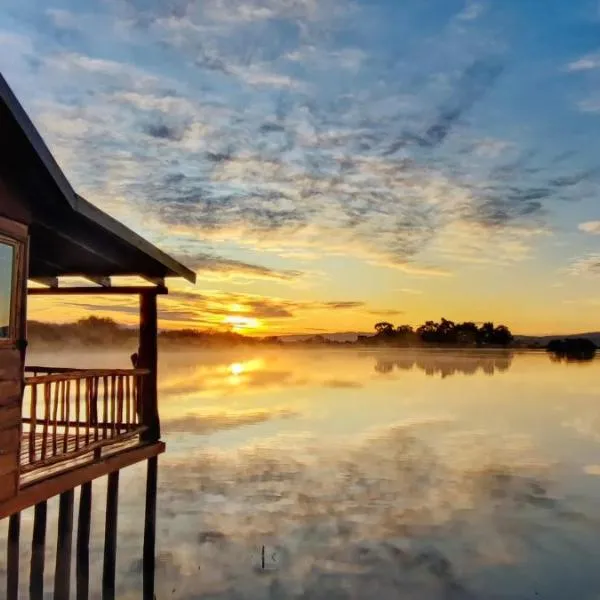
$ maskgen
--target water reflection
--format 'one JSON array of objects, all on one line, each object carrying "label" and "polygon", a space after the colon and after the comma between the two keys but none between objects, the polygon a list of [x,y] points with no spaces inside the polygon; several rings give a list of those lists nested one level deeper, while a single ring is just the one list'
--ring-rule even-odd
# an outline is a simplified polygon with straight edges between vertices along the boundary
[{"label": "water reflection", "polygon": [[[569,561],[569,552],[584,553],[595,545],[592,531],[599,532],[597,519],[588,517],[574,501],[559,496],[552,466],[520,439],[507,439],[501,449],[472,433],[439,437],[435,448],[422,440],[421,425],[402,425],[371,432],[352,442],[332,446],[315,439],[270,439],[229,452],[212,450],[196,453],[183,463],[171,460],[162,473],[162,491],[170,538],[158,562],[157,580],[178,583],[162,589],[177,598],[244,598],[347,599],[373,596],[385,600],[399,597],[424,599],[502,597],[493,581],[511,575],[505,590],[516,583],[525,591],[551,592],[544,598],[560,598],[550,590],[553,573],[545,574],[542,557]],[[274,568],[258,574],[253,562],[260,547],[275,549]],[[600,579],[591,569],[584,579],[598,591]],[[181,512],[194,505],[194,530],[190,530],[190,517]],[[576,579],[567,572],[562,578],[574,585]]]},{"label": "water reflection", "polygon": [[[423,600],[481,598],[564,600],[572,597],[594,600],[600,595],[600,573],[596,564],[600,551],[599,473],[600,413],[597,388],[600,361],[590,361],[584,369],[549,361],[546,353],[321,350],[311,351],[241,349],[229,352],[165,355],[161,357],[161,415],[168,452],[160,458],[157,549],[157,599],[203,600],[411,598]],[[140,598],[144,473],[131,468],[122,473],[117,582],[118,598]],[[90,580],[101,581],[102,499],[94,500]],[[262,547],[271,558],[271,568],[261,569]]]},{"label": "water reflection", "polygon": [[409,353],[405,355],[376,358],[375,371],[382,374],[391,373],[394,369],[403,370],[421,369],[427,376],[434,376],[439,375],[443,378],[458,374],[473,375],[480,371],[487,375],[493,375],[496,371],[503,372],[509,370],[513,359],[513,352],[496,351],[484,355],[467,353],[460,354],[440,351],[440,352]]}]

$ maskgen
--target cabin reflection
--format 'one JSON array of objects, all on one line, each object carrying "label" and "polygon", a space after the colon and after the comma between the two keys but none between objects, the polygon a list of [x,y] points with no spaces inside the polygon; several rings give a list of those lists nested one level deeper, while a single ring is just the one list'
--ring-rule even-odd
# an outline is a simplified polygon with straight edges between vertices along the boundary
[{"label": "cabin reflection", "polygon": [[459,356],[455,354],[429,353],[417,353],[404,356],[377,357],[374,368],[377,373],[388,374],[395,370],[404,371],[418,370],[422,371],[428,376],[439,376],[445,378],[458,374],[469,375],[474,375],[481,372],[487,375],[493,375],[497,372],[505,372],[510,369],[514,353],[506,351],[487,355],[475,354],[466,354]]}]

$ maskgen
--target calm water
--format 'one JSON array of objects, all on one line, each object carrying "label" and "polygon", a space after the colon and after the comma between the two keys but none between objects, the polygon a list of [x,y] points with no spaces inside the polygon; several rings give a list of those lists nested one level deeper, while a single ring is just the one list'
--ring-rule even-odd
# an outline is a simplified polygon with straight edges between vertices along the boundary
[{"label": "calm water", "polygon": [[[553,362],[544,354],[358,351],[348,350],[236,351],[162,355],[160,382],[162,425],[168,451],[160,460],[157,547],[157,599],[278,599],[447,598],[600,599],[600,361],[576,365]],[[137,466],[122,471],[119,515],[118,598],[140,598],[144,470]],[[96,482],[94,500],[92,589],[100,596],[104,485]],[[123,354],[70,357],[65,361],[82,366],[127,366],[128,352]],[[50,506],[47,555],[48,593],[51,597],[57,506]],[[27,513],[22,528],[23,598],[26,594],[32,515]],[[37,355],[34,361],[56,365],[56,357]],[[262,545],[266,548],[266,571],[260,569]]]}]

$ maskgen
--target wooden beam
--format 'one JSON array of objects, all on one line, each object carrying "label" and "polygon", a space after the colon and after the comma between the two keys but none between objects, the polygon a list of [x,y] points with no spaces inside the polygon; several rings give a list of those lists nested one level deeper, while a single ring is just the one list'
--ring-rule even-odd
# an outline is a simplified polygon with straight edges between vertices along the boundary
[{"label": "wooden beam", "polygon": [[157,478],[157,467],[158,457],[153,457],[147,460],[147,478],[146,491],[145,514],[144,540],[143,547],[143,599],[154,599],[155,567],[155,552],[156,518]]},{"label": "wooden beam", "polygon": [[61,287],[53,289],[51,288],[28,288],[28,295],[139,295],[143,294],[148,295],[167,295],[169,290],[165,287],[137,286],[126,286],[118,287],[114,286],[105,288],[93,287]]},{"label": "wooden beam", "polygon": [[30,600],[43,600],[44,596],[44,578],[45,556],[46,525],[47,519],[47,504],[45,500],[35,506],[33,531],[32,538],[32,547],[30,569],[30,582],[29,586],[30,596]]},{"label": "wooden beam", "polygon": [[20,530],[21,516],[19,512],[10,516],[7,544],[7,600],[18,600],[19,596],[19,552]]},{"label": "wooden beam", "polygon": [[89,594],[89,549],[92,497],[92,481],[83,484],[80,489],[79,513],[78,516],[76,571],[76,596],[77,600],[88,600]]},{"label": "wooden beam", "polygon": [[115,581],[116,569],[117,534],[118,516],[118,504],[119,470],[109,474],[108,479],[105,519],[105,530],[104,553],[102,588],[103,592],[102,596],[104,600],[114,600],[116,588]]},{"label": "wooden beam", "polygon": [[157,368],[158,364],[157,353],[157,338],[158,334],[157,323],[157,305],[156,294],[140,294],[139,354],[137,367],[150,371],[142,380],[141,393],[141,406],[143,423],[148,429],[140,436],[144,441],[153,442],[160,440],[160,424],[157,400]]},{"label": "wooden beam", "polygon": [[17,495],[0,503],[0,519],[7,517],[68,490],[114,471],[145,460],[166,451],[164,442],[157,442],[152,444],[141,444],[132,448],[107,457],[91,464],[82,465],[66,472],[60,473],[46,479],[29,483],[22,487]]},{"label": "wooden beam", "polygon": [[86,275],[82,275],[82,277],[103,288],[111,288],[111,280],[109,276],[100,276]]},{"label": "wooden beam", "polygon": [[49,288],[58,288],[59,284],[58,277],[34,277],[30,280],[48,287]]},{"label": "wooden beam", "polygon": [[141,275],[142,278],[152,284],[159,287],[165,287],[165,278],[163,277],[153,277],[149,276]]},{"label": "wooden beam", "polygon": [[57,539],[56,559],[54,583],[54,600],[69,600],[70,590],[71,558],[72,541],[73,519],[73,512],[74,490],[72,488],[60,494],[59,503],[59,513]]}]

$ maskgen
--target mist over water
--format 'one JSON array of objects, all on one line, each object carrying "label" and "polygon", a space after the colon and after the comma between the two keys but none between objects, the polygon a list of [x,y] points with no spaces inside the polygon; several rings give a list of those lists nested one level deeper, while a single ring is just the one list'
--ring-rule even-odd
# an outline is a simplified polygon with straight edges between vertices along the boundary
[{"label": "mist over water", "polygon": [[[159,392],[163,434],[168,452],[159,459],[157,599],[285,599],[440,598],[597,599],[600,595],[600,509],[597,500],[600,493],[600,406],[597,401],[598,360],[579,365],[553,362],[544,354],[496,352],[235,349],[192,353],[161,353]],[[119,598],[141,598],[144,467],[139,465],[121,471],[117,585]],[[30,355],[29,364],[110,367],[127,366],[130,354],[125,350],[113,353],[60,355],[61,365],[49,352]],[[104,481],[94,482],[91,587],[94,598],[100,598],[103,533]],[[49,504],[46,593],[51,592],[56,531],[57,502]],[[25,511],[22,528],[22,594],[26,598],[32,511]],[[5,575],[5,556],[0,557],[0,577]],[[262,568],[262,547],[266,547],[266,569]],[[7,526],[0,524],[3,544]]]}]

